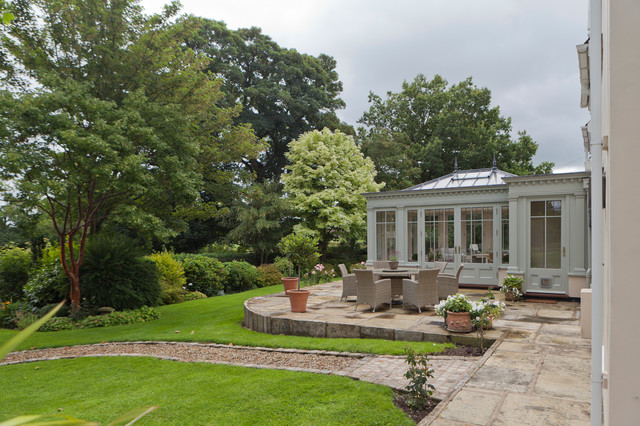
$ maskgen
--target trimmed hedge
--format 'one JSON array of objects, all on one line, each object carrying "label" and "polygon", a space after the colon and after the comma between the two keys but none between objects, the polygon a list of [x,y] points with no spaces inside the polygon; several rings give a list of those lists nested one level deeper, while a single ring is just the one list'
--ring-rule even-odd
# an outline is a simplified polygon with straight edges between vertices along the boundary
[{"label": "trimmed hedge", "polygon": [[270,264],[259,265],[258,270],[259,276],[257,282],[257,287],[264,287],[276,285],[281,284],[283,275],[280,271],[274,264]]},{"label": "trimmed hedge", "polygon": [[224,265],[228,273],[228,277],[225,283],[225,293],[231,293],[240,292],[252,289],[257,285],[259,274],[257,268],[246,262],[233,261],[225,263]]},{"label": "trimmed hedge", "polygon": [[216,259],[205,255],[187,254],[179,254],[173,256],[178,260],[182,261],[183,266],[187,283],[186,287],[189,292],[198,291],[203,293],[210,297],[219,295],[224,289],[225,282],[228,277],[228,273],[223,264]]}]

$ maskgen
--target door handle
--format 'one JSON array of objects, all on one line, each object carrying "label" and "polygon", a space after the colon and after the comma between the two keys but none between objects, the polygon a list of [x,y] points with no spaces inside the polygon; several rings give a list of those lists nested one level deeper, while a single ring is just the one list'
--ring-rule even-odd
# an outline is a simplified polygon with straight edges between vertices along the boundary
[{"label": "door handle", "polygon": [[566,255],[566,249],[564,246],[562,249],[562,254],[564,258]]}]

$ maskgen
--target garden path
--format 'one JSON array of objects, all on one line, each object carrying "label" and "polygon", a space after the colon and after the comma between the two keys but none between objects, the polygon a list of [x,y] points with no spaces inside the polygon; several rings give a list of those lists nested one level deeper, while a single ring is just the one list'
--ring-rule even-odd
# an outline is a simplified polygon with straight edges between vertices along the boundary
[{"label": "garden path", "polygon": [[[259,368],[271,368],[327,374],[340,375],[391,387],[395,389],[403,389],[409,383],[403,376],[408,367],[401,356],[384,356],[368,354],[247,347],[229,345],[177,342],[118,342],[32,350],[10,353],[0,365],[7,364],[89,356],[148,356],[185,362],[203,362]],[[441,399],[452,392],[457,384],[470,373],[477,358],[432,355],[430,359],[434,374],[433,384],[436,388],[436,397]]]}]

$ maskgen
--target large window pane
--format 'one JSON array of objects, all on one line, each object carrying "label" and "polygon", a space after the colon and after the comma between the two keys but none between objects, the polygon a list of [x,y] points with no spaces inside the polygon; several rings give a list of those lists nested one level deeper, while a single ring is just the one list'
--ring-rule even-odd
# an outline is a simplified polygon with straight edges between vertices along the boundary
[{"label": "large window pane", "polygon": [[376,214],[376,256],[377,260],[388,260],[389,256],[397,255],[396,248],[396,223],[395,211],[378,211]]},{"label": "large window pane", "polygon": [[547,219],[546,224],[546,268],[561,269],[561,217],[552,217]]},{"label": "large window pane", "polygon": [[454,262],[454,209],[425,209],[425,261],[429,262],[438,261]]},{"label": "large window pane", "polygon": [[545,268],[545,218],[532,218],[531,221],[531,268]]},{"label": "large window pane", "polygon": [[475,207],[473,208],[462,208],[462,222],[461,226],[463,246],[462,261],[466,263],[493,263],[493,244],[494,239],[493,232],[493,207]]},{"label": "large window pane", "polygon": [[407,254],[410,261],[418,261],[418,210],[408,210],[407,213],[407,221],[408,227],[407,231],[408,241]]},{"label": "large window pane", "polygon": [[560,269],[562,266],[562,249],[561,226],[562,203],[561,200],[548,200],[546,201],[535,201],[531,202],[531,223],[530,227],[531,237],[531,268],[554,269]]},{"label": "large window pane", "polygon": [[501,264],[505,265],[509,263],[509,206],[502,206],[501,209],[502,242]]}]

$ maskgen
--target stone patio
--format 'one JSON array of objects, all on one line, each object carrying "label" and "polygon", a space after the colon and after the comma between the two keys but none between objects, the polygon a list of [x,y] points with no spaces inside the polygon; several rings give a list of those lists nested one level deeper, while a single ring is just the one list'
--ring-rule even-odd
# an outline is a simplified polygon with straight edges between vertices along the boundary
[{"label": "stone patio", "polygon": [[[437,395],[442,401],[420,425],[539,425],[590,424],[590,340],[581,338],[579,325],[580,311],[577,301],[560,301],[550,303],[532,302],[509,302],[502,318],[494,322],[494,329],[487,332],[486,337],[492,345],[483,358],[464,362],[449,361],[445,364],[432,357],[436,380],[443,384]],[[416,309],[403,309],[400,303],[391,308],[381,307],[374,314],[368,305],[360,305],[356,313],[353,300],[340,302],[341,285],[339,281],[311,287],[307,313],[291,313],[287,296],[282,293],[250,299],[245,302],[245,326],[260,332],[325,337],[342,337],[381,338],[395,340],[450,342],[461,344],[477,344],[476,333],[457,334],[448,332],[443,326],[443,321],[431,308],[419,314]],[[390,357],[386,362],[378,358],[379,367],[373,363],[356,374],[352,372],[349,376],[398,388],[403,386],[401,357]],[[472,300],[487,296],[486,290],[461,289]],[[495,296],[502,300],[502,294],[495,291]]]}]

